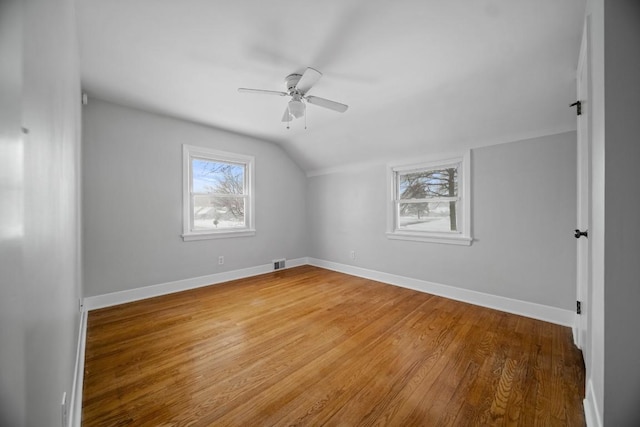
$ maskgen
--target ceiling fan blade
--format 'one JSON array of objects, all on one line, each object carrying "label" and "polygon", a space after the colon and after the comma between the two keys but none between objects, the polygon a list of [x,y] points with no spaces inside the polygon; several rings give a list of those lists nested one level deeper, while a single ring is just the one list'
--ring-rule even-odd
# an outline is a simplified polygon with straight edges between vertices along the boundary
[{"label": "ceiling fan blade", "polygon": [[282,122],[289,122],[293,120],[293,118],[289,111],[288,104],[287,107],[286,107],[282,118]]},{"label": "ceiling fan blade", "polygon": [[279,91],[263,90],[259,89],[239,88],[238,87],[238,92],[245,93],[253,93],[269,95],[287,96],[288,94],[289,93]]},{"label": "ceiling fan blade", "polygon": [[296,88],[302,95],[306,94],[318,81],[322,77],[322,73],[314,69],[309,67],[307,68],[298,82]]},{"label": "ceiling fan blade", "polygon": [[348,105],[329,100],[323,98],[312,96],[304,97],[309,103],[343,113],[348,109]]}]

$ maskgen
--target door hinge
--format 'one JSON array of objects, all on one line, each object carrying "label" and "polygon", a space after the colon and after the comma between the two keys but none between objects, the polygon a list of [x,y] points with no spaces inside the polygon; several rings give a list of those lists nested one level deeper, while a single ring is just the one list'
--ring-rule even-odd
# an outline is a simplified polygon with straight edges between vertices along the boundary
[{"label": "door hinge", "polygon": [[581,301],[577,301],[576,307],[576,311],[578,315],[582,314],[581,303]]},{"label": "door hinge", "polygon": [[588,237],[588,230],[582,231],[578,230],[580,229],[575,229],[574,232],[574,236],[575,238],[579,238],[582,236],[589,238]]},{"label": "door hinge", "polygon": [[581,101],[577,101],[571,104],[570,103],[570,107],[576,106],[576,112],[578,116],[582,114],[582,110],[581,105],[582,105]]}]

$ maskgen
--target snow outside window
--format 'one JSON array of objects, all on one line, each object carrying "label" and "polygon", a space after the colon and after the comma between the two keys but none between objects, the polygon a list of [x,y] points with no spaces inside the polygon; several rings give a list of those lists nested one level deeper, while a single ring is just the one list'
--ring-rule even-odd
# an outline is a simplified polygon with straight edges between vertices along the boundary
[{"label": "snow outside window", "polygon": [[253,179],[254,157],[187,145],[183,145],[183,179],[184,183],[183,194],[183,236],[184,241],[228,237],[255,235],[253,216]]},{"label": "snow outside window", "polygon": [[412,165],[390,166],[389,173],[390,198],[388,237],[393,239],[414,240],[439,243],[449,243],[467,245],[471,244],[470,229],[469,195],[469,170],[468,154],[440,161]]}]

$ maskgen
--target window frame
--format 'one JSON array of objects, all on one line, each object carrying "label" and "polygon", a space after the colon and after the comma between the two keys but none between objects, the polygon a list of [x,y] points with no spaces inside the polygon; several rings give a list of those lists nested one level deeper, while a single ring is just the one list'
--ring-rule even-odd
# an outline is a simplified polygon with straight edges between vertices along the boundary
[{"label": "window frame", "polygon": [[[256,159],[252,156],[234,153],[198,146],[183,144],[183,232],[181,236],[184,241],[251,236],[255,235],[255,198],[254,193],[255,185],[254,172]],[[216,230],[193,230],[192,220],[193,216],[192,196],[193,192],[193,181],[192,160],[195,158],[225,163],[241,164],[245,166],[243,195],[245,199],[245,227],[231,228]]]},{"label": "window frame", "polygon": [[[452,244],[470,246],[473,240],[471,234],[471,199],[470,194],[471,184],[470,161],[470,150],[461,154],[422,161],[418,163],[406,164],[390,164],[387,168],[387,229],[386,236],[390,239],[433,243]],[[457,171],[458,177],[457,224],[458,230],[454,232],[408,230],[399,228],[399,205],[401,201],[397,191],[399,174],[416,171],[440,169],[458,164]]]}]

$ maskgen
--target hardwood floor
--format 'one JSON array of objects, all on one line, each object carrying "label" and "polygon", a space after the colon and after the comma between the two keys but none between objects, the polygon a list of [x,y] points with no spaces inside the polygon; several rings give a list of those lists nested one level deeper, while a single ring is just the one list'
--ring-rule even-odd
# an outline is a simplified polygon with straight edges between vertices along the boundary
[{"label": "hardwood floor", "polygon": [[106,426],[143,425],[154,426],[385,425],[394,426],[539,425],[585,426],[582,406],[584,370],[581,354],[572,344],[571,329],[309,266],[305,266],[259,276],[90,312],[88,322],[83,405],[83,426]]}]

